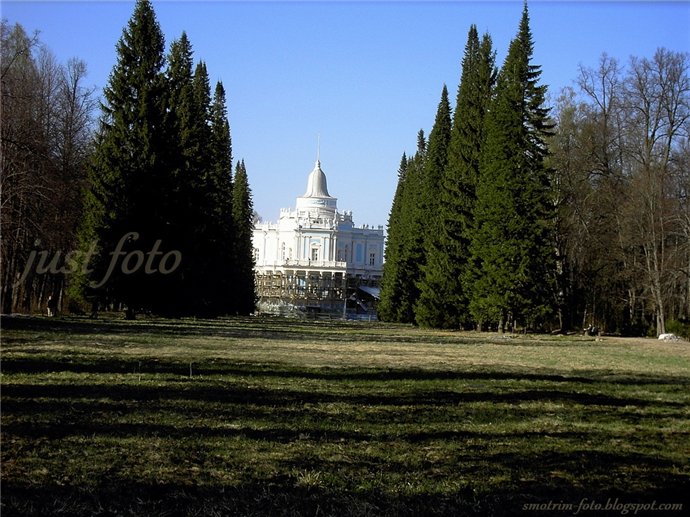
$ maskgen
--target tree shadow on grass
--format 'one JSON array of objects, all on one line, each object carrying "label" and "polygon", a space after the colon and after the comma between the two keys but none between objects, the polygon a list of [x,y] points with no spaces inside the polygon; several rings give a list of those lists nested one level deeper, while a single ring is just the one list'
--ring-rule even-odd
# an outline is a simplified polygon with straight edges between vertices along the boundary
[{"label": "tree shadow on grass", "polygon": [[561,383],[635,385],[661,385],[690,386],[690,378],[670,375],[613,373],[594,371],[588,374],[566,375],[535,371],[509,371],[469,369],[465,371],[412,368],[321,367],[315,368],[288,365],[276,362],[259,363],[234,361],[215,358],[196,359],[191,354],[189,362],[178,359],[149,359],[100,357],[96,355],[85,355],[71,354],[59,359],[41,355],[3,358],[1,368],[4,373],[40,373],[63,372],[98,374],[121,374],[125,373],[148,374],[168,374],[188,377],[191,362],[194,376],[258,377],[292,379],[308,379],[332,381],[455,381],[523,381]]},{"label": "tree shadow on grass", "polygon": [[[3,439],[9,438],[2,459],[16,460],[13,442],[53,447],[55,441],[74,436],[99,446],[98,438],[121,439],[167,437],[177,441],[181,459],[195,453],[183,449],[185,443],[197,443],[202,449],[214,441],[244,439],[246,444],[264,444],[278,450],[302,442],[308,445],[280,465],[282,474],[228,484],[188,482],[137,483],[116,477],[99,480],[84,488],[52,481],[36,485],[2,474],[2,516],[9,515],[522,515],[524,503],[573,502],[588,498],[675,502],[679,493],[688,493],[688,463],[674,463],[659,454],[617,450],[605,453],[586,450],[587,443],[604,444],[617,437],[631,440],[636,428],[627,424],[653,419],[655,409],[676,420],[687,418],[686,405],[678,401],[656,401],[635,396],[611,394],[611,385],[677,385],[677,391],[690,385],[688,378],[649,375],[605,377],[596,373],[571,377],[538,372],[393,370],[377,368],[309,369],[279,365],[210,361],[194,365],[194,378],[187,379],[188,365],[172,360],[146,361],[100,358],[85,355],[56,360],[39,356],[3,359],[3,373],[46,373],[141,374],[167,384],[135,383],[133,376],[102,384],[67,378],[57,382],[7,383],[2,387]],[[512,405],[510,419],[539,417],[542,403],[561,408],[566,422],[602,411],[615,428],[596,427],[597,431],[510,431],[513,421],[502,432],[447,430],[450,411],[465,411],[480,421],[501,416],[494,405]],[[436,461],[356,453],[372,444],[384,452],[394,445],[411,450],[439,444],[452,456],[439,459],[446,474],[464,473],[464,488],[429,491],[419,494],[386,481],[386,476],[438,475]],[[143,327],[114,323],[75,325],[77,332],[141,331],[162,332],[158,325],[145,323]],[[358,413],[363,431],[339,427],[338,415],[326,416],[317,409],[336,404]],[[304,379],[369,383],[325,391],[292,388],[291,381]],[[355,460],[334,460],[318,456],[318,445],[351,445]],[[163,413],[174,421],[190,422],[187,426],[126,421],[134,412]],[[392,393],[388,381],[462,381],[455,385],[407,385]],[[383,488],[365,488],[361,482],[371,469],[381,471]],[[259,418],[262,426],[223,427],[235,417]],[[319,478],[300,477],[295,472],[323,472],[338,480],[337,487]],[[260,380],[282,380],[276,387],[248,386],[245,379]],[[35,320],[30,324],[51,331],[52,320]],[[219,425],[212,427],[194,421],[197,414]],[[415,411],[420,411],[420,428],[414,428]],[[503,381],[525,381],[542,385],[511,384]],[[252,328],[226,331],[242,333],[253,332]],[[189,333],[202,332],[190,324]],[[249,468],[249,476],[262,476]],[[503,482],[489,479],[502,476]]]},{"label": "tree shadow on grass", "polygon": [[[197,424],[191,414],[188,425],[99,421],[99,412],[120,412],[120,405],[102,407],[102,402],[72,399],[73,394],[49,400],[14,398],[18,393],[11,393],[2,410],[12,418],[24,413],[41,415],[39,421],[15,421],[3,424],[2,431],[7,444],[2,459],[9,460],[14,440],[37,447],[71,447],[63,438],[75,437],[93,453],[122,438],[122,447],[177,445],[175,456],[180,460],[200,461],[199,469],[225,469],[257,477],[264,475],[249,466],[227,464],[228,459],[208,453],[221,442],[248,449],[242,455],[250,454],[253,447],[293,451],[275,467],[282,474],[230,484],[190,481],[180,485],[165,479],[159,484],[137,484],[126,478],[126,470],[83,487],[52,482],[29,485],[25,480],[3,477],[2,515],[287,515],[298,516],[325,515],[530,515],[522,510],[529,503],[570,502],[618,497],[625,502],[651,501],[678,502],[678,494],[689,493],[688,465],[676,463],[653,452],[646,454],[623,449],[609,452],[587,450],[587,444],[605,444],[613,437],[632,439],[601,428],[596,431],[510,431],[498,432],[434,430],[435,421],[423,422],[426,430],[396,427],[394,420],[385,427],[371,427],[363,420],[361,431],[307,425],[293,412],[298,403],[291,396],[265,399],[274,420],[262,421],[259,427],[211,427]],[[428,483],[436,490],[406,490],[405,478],[449,476],[463,479],[465,488],[438,490],[440,479]],[[431,445],[446,455],[428,460],[423,451]],[[366,480],[375,473],[381,476],[377,486],[366,488]],[[345,446],[348,459],[334,459],[333,451]],[[52,465],[68,460],[68,452],[62,452],[63,457],[52,455]],[[175,479],[185,478],[184,468],[174,475]],[[133,401],[120,399],[127,409]],[[395,446],[395,456],[385,452]],[[352,404],[359,404],[357,397],[351,397]],[[373,445],[377,453],[366,452]],[[335,479],[336,485],[329,485],[328,479]],[[45,415],[56,417],[46,422]]]},{"label": "tree shadow on grass", "polygon": [[[355,331],[358,338],[373,342],[390,341],[390,337],[379,334],[383,329],[402,330],[381,324],[374,324],[377,332],[361,332],[366,329],[363,324],[343,321],[313,322],[285,319],[272,320],[239,318],[210,320],[180,320],[156,319],[133,321],[118,319],[91,319],[75,317],[55,318],[28,316],[3,315],[0,321],[4,330],[39,332],[56,332],[75,335],[100,335],[104,334],[119,335],[136,335],[149,334],[163,337],[185,337],[247,339],[268,339],[285,340],[310,338],[322,342],[352,342],[352,333],[347,331]],[[402,336],[396,336],[396,342],[417,343],[428,341],[424,335],[416,336]],[[438,336],[435,341],[459,343],[459,338],[452,336]]]},{"label": "tree shadow on grass", "polygon": [[576,404],[587,406],[626,407],[676,409],[687,407],[683,402],[650,400],[635,397],[610,395],[581,391],[576,387],[572,389],[516,389],[504,390],[499,386],[483,391],[416,390],[405,393],[354,393],[350,394],[281,388],[246,387],[233,383],[213,382],[213,384],[199,383],[189,380],[177,385],[162,386],[139,384],[95,384],[83,383],[61,384],[10,384],[3,386],[2,395],[5,412],[11,408],[11,399],[35,399],[70,400],[87,398],[137,402],[171,400],[181,400],[277,407],[298,407],[308,404],[327,404],[340,403],[356,406],[389,406],[393,407],[422,406],[456,406],[461,404],[477,402],[519,404],[526,402],[548,402],[554,404]]},{"label": "tree shadow on grass", "polygon": [[[357,322],[334,320],[323,322],[308,321],[285,318],[222,318],[211,320],[182,319],[178,320],[153,318],[134,321],[121,319],[90,319],[82,317],[67,317],[53,318],[17,315],[2,315],[1,326],[6,330],[42,332],[58,332],[77,335],[101,334],[124,335],[136,335],[149,334],[164,337],[184,337],[282,340],[301,340],[306,338],[324,343],[353,344],[353,339],[373,343],[417,344],[427,346],[439,345],[480,346],[487,344],[534,347],[534,342],[526,335],[516,340],[496,335],[488,337],[466,333],[455,333],[411,332],[410,326],[373,322]],[[549,346],[571,346],[572,342],[556,340],[547,341]],[[597,347],[601,345],[593,341],[579,341],[578,347]]]},{"label": "tree shadow on grass", "polygon": [[[547,485],[497,486],[486,489],[471,486],[446,493],[424,494],[394,493],[388,490],[345,487],[301,486],[295,477],[284,475],[260,480],[251,480],[228,486],[198,486],[191,482],[184,484],[153,484],[104,479],[95,488],[51,484],[39,486],[29,486],[11,482],[3,482],[2,516],[42,516],[63,515],[80,516],[103,515],[131,515],[155,517],[196,515],[211,516],[337,516],[341,517],[382,516],[445,516],[472,515],[483,516],[572,515],[583,499],[604,503],[609,499],[619,498],[623,502],[648,503],[681,503],[687,508],[688,496],[682,493],[683,486],[674,484],[652,491],[598,489],[594,487],[576,487],[567,482],[554,482]],[[573,505],[574,509],[566,513],[530,512],[527,505],[534,502],[545,504],[549,502]],[[622,515],[620,510],[613,512],[597,511],[596,515]],[[663,515],[683,515],[681,511]]]}]

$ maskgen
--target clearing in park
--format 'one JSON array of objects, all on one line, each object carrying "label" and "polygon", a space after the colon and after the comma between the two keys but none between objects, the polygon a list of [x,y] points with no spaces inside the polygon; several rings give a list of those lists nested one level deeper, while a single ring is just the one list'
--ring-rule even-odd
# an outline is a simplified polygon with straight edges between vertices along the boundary
[{"label": "clearing in park", "polygon": [[2,317],[2,515],[552,515],[604,515],[623,511],[662,515],[684,515],[690,491],[690,344],[637,339],[542,336],[501,336],[493,334],[428,331],[406,326],[348,322],[309,322],[281,319],[141,320]]}]

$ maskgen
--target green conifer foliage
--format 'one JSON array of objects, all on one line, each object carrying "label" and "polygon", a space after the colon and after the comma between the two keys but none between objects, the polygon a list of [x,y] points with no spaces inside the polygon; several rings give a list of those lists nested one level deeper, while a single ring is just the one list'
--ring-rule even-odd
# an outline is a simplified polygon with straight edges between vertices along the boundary
[{"label": "green conifer foliage", "polygon": [[421,207],[423,190],[426,186],[424,173],[427,151],[427,143],[422,129],[418,134],[417,150],[413,158],[408,160],[402,197],[402,206],[399,217],[401,230],[399,236],[400,241],[399,274],[399,298],[395,301],[396,309],[396,321],[404,323],[411,323],[415,322],[414,306],[419,296],[418,284],[420,273],[420,265],[424,259],[424,224]]},{"label": "green conifer foliage", "polygon": [[200,308],[198,301],[201,279],[198,274],[206,269],[200,261],[199,237],[206,232],[198,207],[203,206],[203,188],[201,180],[203,173],[203,166],[198,157],[202,151],[203,142],[199,120],[200,111],[194,91],[193,52],[191,43],[184,31],[180,38],[171,44],[166,75],[169,92],[170,106],[168,116],[174,132],[171,142],[171,150],[174,154],[172,165],[175,177],[175,183],[171,192],[169,206],[172,236],[184,259],[180,273],[176,278],[174,291],[171,295],[170,311],[165,311],[169,315],[181,315],[194,312]]},{"label": "green conifer foliage", "polygon": [[386,254],[379,307],[379,317],[386,321],[406,323],[414,322],[414,304],[418,296],[417,282],[419,270],[420,253],[423,249],[421,229],[421,218],[419,210],[423,181],[423,171],[427,145],[423,130],[419,130],[417,141],[417,150],[414,156],[408,159],[404,153],[399,170],[399,176],[394,203],[389,218]]},{"label": "green conifer foliage", "polygon": [[[92,280],[97,284],[104,278],[119,242],[130,232],[136,232],[138,238],[125,239],[121,252],[151,250],[156,240],[165,239],[166,215],[163,204],[157,202],[162,191],[167,189],[171,181],[169,157],[169,133],[166,123],[166,86],[162,70],[164,62],[164,39],[149,0],[139,0],[117,46],[117,60],[103,93],[102,115],[95,143],[93,165],[90,171],[91,188],[87,195],[84,223],[80,232],[82,247],[88,247],[91,240],[98,243],[98,254],[91,263],[93,267]],[[130,317],[136,309],[154,309],[160,302],[155,275],[146,275],[144,266],[133,272],[136,263],[132,262],[124,268],[117,264],[110,273],[109,280],[92,293],[102,301],[115,301],[124,303],[130,308]]]},{"label": "green conifer foliage", "polygon": [[424,171],[418,227],[422,229],[423,240],[421,242],[422,249],[418,253],[424,258],[418,263],[418,269],[415,273],[418,280],[419,298],[414,301],[415,321],[422,326],[445,327],[449,325],[445,318],[448,313],[447,302],[450,296],[444,276],[448,268],[447,263],[448,259],[443,241],[443,219],[441,202],[442,196],[442,181],[448,161],[448,150],[451,134],[451,110],[446,86],[444,85],[433,128],[430,134]]},{"label": "green conifer foliage", "polygon": [[447,322],[452,327],[468,327],[473,323],[468,308],[467,288],[464,283],[469,257],[469,246],[474,225],[474,213],[476,201],[476,191],[479,175],[479,162],[484,141],[484,119],[490,103],[496,77],[495,60],[491,37],[486,33],[480,42],[476,27],[471,26],[462,65],[462,73],[458,93],[449,150],[448,164],[443,180],[442,200],[443,228],[443,241],[447,258],[445,264],[447,268],[443,275],[447,283],[448,299],[448,314],[454,317]]},{"label": "green conifer foliage", "polygon": [[[212,168],[214,176],[218,178],[219,184],[231,184],[232,172],[232,147],[230,127],[227,116],[226,93],[222,82],[218,82],[215,88],[211,110]],[[229,193],[224,191],[224,196]]]},{"label": "green conifer foliage", "polygon": [[381,289],[381,298],[377,308],[379,319],[383,321],[398,321],[397,303],[401,296],[401,250],[403,242],[402,214],[404,193],[408,163],[407,155],[403,152],[398,172],[398,181],[388,221],[386,246]]},{"label": "green conifer foliage", "polygon": [[490,36],[485,35],[480,43],[475,25],[470,28],[462,64],[462,72],[453,119],[448,150],[447,164],[441,181],[439,211],[439,228],[428,249],[428,262],[416,317],[421,325],[443,328],[467,327],[471,323],[466,292],[462,281],[468,260],[468,249],[473,223],[473,216],[483,134],[484,117],[490,100],[495,79],[494,53]]},{"label": "green conifer foliage", "polygon": [[544,162],[546,147],[544,140],[549,130],[547,118],[548,111],[544,106],[545,87],[537,85],[540,75],[539,67],[530,64],[533,48],[527,8],[525,4],[518,34],[511,44],[509,52],[498,78],[495,98],[486,119],[484,146],[482,150],[475,216],[475,229],[470,247],[471,265],[466,278],[471,290],[470,310],[476,321],[502,328],[506,325],[536,326],[550,311],[551,281],[554,261],[551,234],[552,217],[548,176]]},{"label": "green conifer foliage", "polygon": [[211,159],[212,154],[207,152],[211,137],[211,124],[212,102],[209,77],[205,61],[201,61],[196,65],[193,80],[193,91],[196,109],[198,110],[196,122],[196,127],[200,140],[200,148],[205,150],[197,156],[206,177],[211,167]]},{"label": "green conifer foliage", "polygon": [[[193,53],[191,44],[185,33],[171,44],[167,68],[164,72],[163,37],[148,0],[139,0],[127,28],[117,46],[118,59],[104,93],[103,113],[96,141],[84,222],[81,229],[81,247],[85,251],[92,241],[98,245],[92,278],[78,281],[82,285],[108,277],[108,281],[96,287],[94,294],[102,302],[125,303],[131,314],[142,309],[170,316],[214,316],[236,312],[249,313],[254,306],[251,236],[252,222],[251,198],[243,162],[239,166],[240,176],[239,190],[233,189],[231,140],[223,87],[218,83],[212,99],[207,66],[201,61],[193,70]],[[163,269],[157,267],[167,251],[176,252]],[[116,249],[120,263],[112,267],[111,255]],[[138,259],[151,249],[153,262]]]},{"label": "green conifer foliage", "polygon": [[233,208],[232,150],[230,130],[227,114],[225,91],[222,84],[218,82],[215,88],[210,114],[211,120],[210,160],[211,164],[209,172],[210,176],[211,191],[214,195],[213,202],[213,211],[210,215],[214,221],[215,235],[212,240],[214,248],[212,255],[214,259],[211,268],[211,276],[216,280],[210,288],[218,312],[222,314],[235,313],[235,297],[228,295],[232,292],[236,258],[234,251],[235,238],[232,212]]},{"label": "green conifer foliage", "polygon": [[243,160],[236,165],[233,192],[233,213],[236,257],[235,262],[235,268],[236,274],[232,293],[230,295],[235,296],[236,302],[235,310],[238,314],[245,315],[251,314],[255,309],[255,283],[253,271],[254,261],[252,241],[254,218],[253,206],[246,168]]}]

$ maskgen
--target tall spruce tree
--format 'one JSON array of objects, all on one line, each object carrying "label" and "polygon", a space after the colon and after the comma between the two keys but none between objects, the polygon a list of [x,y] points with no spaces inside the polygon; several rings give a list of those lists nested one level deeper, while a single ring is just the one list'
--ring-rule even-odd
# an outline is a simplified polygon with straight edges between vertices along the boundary
[{"label": "tall spruce tree", "polygon": [[[105,91],[100,130],[97,136],[94,164],[90,173],[91,187],[86,199],[86,212],[80,238],[84,250],[94,241],[98,243],[96,264],[90,280],[109,279],[96,287],[96,295],[103,301],[125,303],[131,311],[145,309],[169,316],[193,315],[212,316],[237,312],[236,300],[228,294],[241,278],[252,294],[242,296],[253,303],[253,273],[244,259],[242,273],[238,273],[237,262],[248,253],[251,259],[251,227],[242,226],[241,245],[236,243],[237,225],[233,224],[232,154],[224,91],[219,83],[212,99],[206,66],[202,61],[193,69],[193,49],[185,33],[171,45],[167,68],[164,72],[163,37],[148,0],[140,0],[118,46],[118,60]],[[243,196],[238,205],[247,204],[251,226],[251,200],[243,164],[244,175]],[[173,258],[156,272],[157,261],[167,250],[174,251]],[[143,254],[152,249],[149,261]]]},{"label": "tall spruce tree", "polygon": [[214,219],[215,235],[212,242],[214,249],[213,255],[214,259],[210,272],[215,281],[212,287],[212,296],[215,306],[220,314],[229,314],[235,312],[235,299],[227,294],[233,291],[233,277],[235,269],[235,260],[234,245],[235,239],[232,210],[233,205],[232,150],[230,128],[227,116],[227,112],[225,91],[222,83],[218,82],[215,87],[211,110],[210,182],[214,198],[213,203],[214,209],[210,216]]},{"label": "tall spruce tree", "polygon": [[417,140],[417,149],[415,154],[407,163],[400,215],[400,231],[397,237],[400,241],[399,254],[399,296],[396,301],[395,314],[395,321],[403,323],[411,323],[415,322],[414,306],[419,296],[418,284],[420,272],[420,265],[424,259],[424,223],[421,211],[423,190],[425,186],[424,177],[424,170],[427,152],[427,143],[424,131],[419,130]]},{"label": "tall spruce tree", "polygon": [[449,150],[448,164],[443,180],[442,203],[444,248],[447,256],[447,269],[442,273],[447,282],[448,300],[448,313],[455,317],[447,323],[455,327],[468,327],[473,323],[469,310],[468,289],[464,282],[469,258],[469,247],[474,226],[474,213],[476,201],[476,190],[479,179],[479,165],[484,139],[485,117],[490,104],[497,73],[491,37],[486,33],[480,42],[475,25],[470,28],[464,56]]},{"label": "tall spruce tree", "polygon": [[550,128],[547,120],[548,110],[544,108],[545,86],[539,86],[540,68],[531,64],[533,46],[527,7],[525,3],[517,37],[512,41],[505,61],[498,78],[495,98],[486,117],[485,133],[486,139],[482,150],[475,216],[475,229],[470,247],[471,257],[467,279],[471,289],[470,309],[476,321],[496,325],[502,331],[505,325],[536,326],[548,312],[551,304],[550,281],[553,272],[554,256],[551,238],[552,212],[550,199],[549,178],[544,162],[546,151],[545,138]]},{"label": "tall spruce tree", "polygon": [[[208,150],[208,146],[211,138],[211,125],[212,101],[209,76],[205,61],[199,61],[195,68],[193,79],[193,90],[195,102],[198,112],[198,118],[197,122],[199,134],[204,143],[201,147],[205,147],[204,151]],[[207,152],[202,152],[197,158],[201,164],[201,169],[205,172],[204,179],[208,176],[208,173],[211,168],[211,158],[212,154]]]},{"label": "tall spruce tree", "polygon": [[[230,127],[227,114],[226,93],[222,82],[218,81],[215,87],[211,109],[211,125],[212,153],[211,158],[213,175],[217,178],[219,185],[232,185],[232,144]],[[223,196],[227,198],[227,195],[230,191],[223,190]]]},{"label": "tall spruce tree", "polygon": [[186,260],[182,269],[181,281],[177,283],[173,314],[190,314],[212,317],[233,312],[232,298],[228,296],[234,266],[231,199],[232,194],[230,137],[225,106],[225,95],[221,86],[212,102],[207,67],[201,60],[192,71],[193,57],[191,44],[184,32],[180,38],[171,45],[168,73],[171,102],[170,117],[176,130],[177,144],[176,177],[177,181],[173,217],[177,231],[173,237]]},{"label": "tall spruce tree", "polygon": [[384,321],[398,321],[398,301],[401,296],[401,250],[403,243],[402,213],[404,208],[403,203],[408,164],[407,155],[403,153],[398,171],[398,180],[392,206],[389,214],[383,274],[381,285],[381,297],[377,308],[378,318]]},{"label": "tall spruce tree", "polygon": [[[91,242],[97,242],[97,253],[92,262],[91,284],[94,288],[91,294],[102,302],[119,302],[128,305],[130,318],[137,309],[156,309],[164,298],[158,288],[161,275],[146,274],[145,267],[136,268],[139,252],[151,250],[157,241],[165,238],[166,213],[164,203],[160,202],[161,195],[170,189],[170,133],[167,126],[167,91],[162,69],[164,62],[164,38],[149,0],[138,0],[132,16],[117,45],[117,60],[103,93],[102,114],[95,142],[93,164],[89,174],[91,187],[87,193],[85,217],[80,232],[82,247],[87,248]],[[125,264],[120,256],[114,254],[120,242],[123,256],[134,250],[133,260]],[[123,261],[110,269],[111,259]]]},{"label": "tall spruce tree", "polygon": [[469,241],[472,231],[477,179],[479,174],[479,158],[484,137],[483,133],[484,117],[490,101],[496,74],[491,38],[487,33],[480,42],[476,27],[471,25],[462,63],[462,70],[448,148],[448,159],[441,183],[439,214],[440,226],[429,252],[428,265],[425,272],[425,283],[420,300],[425,303],[422,312],[418,311],[418,317],[422,317],[420,324],[442,328],[468,327],[471,323],[466,292],[462,281],[467,266]]},{"label": "tall spruce tree", "polygon": [[236,301],[235,310],[237,314],[244,315],[251,314],[255,309],[256,298],[255,293],[254,262],[252,240],[253,219],[254,215],[253,206],[246,168],[243,160],[237,164],[235,172],[235,179],[233,187],[233,213],[235,244],[235,275],[232,293]]},{"label": "tall spruce tree", "polygon": [[175,285],[171,315],[193,314],[203,316],[214,316],[219,314],[214,290],[218,284],[215,275],[214,261],[217,255],[213,246],[218,227],[212,216],[215,210],[215,193],[210,174],[211,164],[210,91],[207,70],[202,61],[193,70],[193,54],[191,45],[184,31],[180,38],[171,45],[167,75],[170,99],[170,109],[168,115],[175,130],[175,138],[172,147],[175,151],[174,169],[176,182],[170,218],[175,232],[173,238],[185,259]]},{"label": "tall spruce tree", "polygon": [[168,57],[168,65],[166,73],[170,108],[168,112],[169,125],[172,129],[174,138],[171,139],[171,151],[174,155],[172,166],[175,182],[168,204],[170,215],[172,238],[184,259],[178,275],[173,276],[174,292],[170,293],[170,307],[165,311],[166,315],[181,315],[194,312],[198,279],[194,274],[200,270],[198,262],[199,253],[195,244],[199,232],[197,210],[201,202],[199,178],[202,173],[202,166],[198,159],[203,143],[199,121],[199,111],[194,93],[193,52],[191,43],[184,31],[178,39],[172,42]]},{"label": "tall spruce tree", "polygon": [[441,211],[442,181],[448,161],[448,147],[451,135],[451,110],[446,86],[444,85],[435,120],[429,139],[421,195],[422,204],[419,212],[420,218],[419,225],[423,230],[422,251],[423,260],[418,264],[419,269],[417,273],[419,296],[414,305],[415,321],[422,326],[441,327],[449,326],[446,317],[448,308],[447,303],[449,296],[442,273],[448,269],[447,260],[442,237],[443,233],[443,220]]}]

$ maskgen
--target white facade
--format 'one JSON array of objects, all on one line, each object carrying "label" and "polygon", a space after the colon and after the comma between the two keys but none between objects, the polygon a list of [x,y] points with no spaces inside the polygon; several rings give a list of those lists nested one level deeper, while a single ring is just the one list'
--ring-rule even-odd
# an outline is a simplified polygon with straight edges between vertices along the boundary
[{"label": "white facade", "polygon": [[257,223],[253,233],[254,259],[260,310],[262,305],[287,303],[292,305],[318,307],[328,310],[333,310],[351,295],[350,291],[361,285],[376,288],[382,275],[384,243],[383,227],[372,228],[365,226],[355,227],[351,212],[338,212],[337,199],[328,194],[326,177],[318,160],[309,175],[305,194],[297,198],[295,209],[281,209],[278,223]]}]

